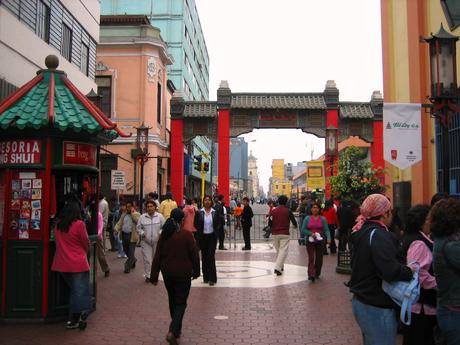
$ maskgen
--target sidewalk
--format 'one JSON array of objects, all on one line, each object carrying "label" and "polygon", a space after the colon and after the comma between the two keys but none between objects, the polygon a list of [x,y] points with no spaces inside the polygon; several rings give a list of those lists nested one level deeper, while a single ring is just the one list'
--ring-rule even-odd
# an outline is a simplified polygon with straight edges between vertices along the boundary
[{"label": "sidewalk", "polygon": [[[284,276],[276,277],[273,273],[274,252],[267,243],[256,245],[252,253],[237,250],[217,251],[219,277],[217,285],[212,287],[203,284],[201,278],[194,282],[184,322],[181,345],[279,344],[340,345],[361,345],[361,335],[351,313],[351,296],[343,283],[349,276],[335,274],[336,255],[325,256],[322,278],[312,284],[306,280],[306,256],[305,247],[300,247],[292,240]],[[107,253],[112,274],[106,279],[98,272],[98,297],[97,310],[89,317],[87,331],[65,330],[63,323],[47,325],[0,325],[0,343],[11,345],[52,345],[56,344],[81,345],[92,344],[111,345],[166,344],[164,339],[169,326],[169,313],[166,291],[161,281],[156,287],[144,282],[142,275],[142,263],[140,248],[136,249],[139,264],[131,274],[123,274],[123,260],[117,258],[115,253]]]}]

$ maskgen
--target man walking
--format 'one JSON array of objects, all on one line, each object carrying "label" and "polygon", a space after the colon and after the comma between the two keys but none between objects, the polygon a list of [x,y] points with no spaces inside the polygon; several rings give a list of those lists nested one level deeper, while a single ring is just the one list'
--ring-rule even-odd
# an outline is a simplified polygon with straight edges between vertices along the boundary
[{"label": "man walking", "polygon": [[277,254],[274,272],[278,276],[282,275],[284,268],[284,263],[288,254],[289,240],[289,235],[290,221],[296,229],[297,227],[297,223],[295,217],[286,205],[288,200],[287,196],[281,195],[278,199],[279,206],[275,207],[271,210],[270,215],[272,218],[272,232],[274,240],[274,246]]},{"label": "man walking", "polygon": [[172,199],[172,194],[171,192],[167,192],[165,196],[165,200],[161,201],[159,212],[164,216],[165,220],[169,218],[172,210],[178,207],[176,202]]},{"label": "man walking", "polygon": [[123,246],[123,250],[128,257],[125,263],[124,273],[130,273],[130,269],[135,268],[136,261],[135,254],[136,243],[138,242],[138,235],[136,230],[136,226],[138,221],[141,215],[136,211],[131,202],[127,202],[125,212],[121,216],[115,227],[115,231],[118,233],[121,233],[121,237]]},{"label": "man walking", "polygon": [[217,231],[219,243],[219,250],[226,250],[228,249],[224,247],[225,233],[225,220],[226,212],[224,202],[224,196],[222,195],[218,195],[214,206],[215,211],[219,221],[218,223],[218,227]]},{"label": "man walking", "polygon": [[150,275],[152,262],[162,227],[165,222],[164,216],[157,212],[157,206],[154,200],[146,200],[146,210],[147,212],[141,215],[137,223],[137,231],[140,238],[144,264],[144,276],[146,283],[150,282]]},{"label": "man walking", "polygon": [[241,218],[241,222],[243,231],[243,235],[245,246],[241,249],[244,250],[251,250],[250,235],[250,230],[252,226],[253,211],[249,204],[250,201],[248,197],[244,197],[243,200],[243,205],[244,205],[242,214]]}]

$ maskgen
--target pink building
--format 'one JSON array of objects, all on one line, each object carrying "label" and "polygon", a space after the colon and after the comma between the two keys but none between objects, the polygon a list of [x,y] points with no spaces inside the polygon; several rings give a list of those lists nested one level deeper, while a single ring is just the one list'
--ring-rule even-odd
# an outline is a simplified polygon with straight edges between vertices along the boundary
[{"label": "pink building", "polygon": [[104,194],[114,196],[116,191],[111,190],[110,170],[120,170],[125,172],[126,189],[119,191],[123,195],[138,195],[140,182],[140,165],[136,160],[133,152],[136,148],[136,128],[143,123],[149,128],[148,149],[150,157],[144,167],[144,193],[157,191],[161,196],[168,190],[170,128],[169,101],[174,91],[174,85],[168,81],[166,67],[173,62],[161,37],[159,29],[151,26],[147,17],[139,15],[121,15],[117,16],[101,16],[100,41],[97,51],[96,80],[99,95],[101,95],[100,108],[127,133],[132,133],[132,137],[119,139],[104,147],[105,151],[101,158],[102,182],[102,190]]}]

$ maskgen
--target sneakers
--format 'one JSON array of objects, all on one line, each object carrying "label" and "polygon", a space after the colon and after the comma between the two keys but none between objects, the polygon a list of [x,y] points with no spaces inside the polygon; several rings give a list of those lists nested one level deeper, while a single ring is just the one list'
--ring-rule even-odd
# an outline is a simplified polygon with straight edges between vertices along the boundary
[{"label": "sneakers", "polygon": [[66,325],[66,329],[76,329],[85,330],[87,326],[87,322],[86,321],[88,317],[88,313],[87,312],[84,312],[80,313],[78,321],[67,321]]},{"label": "sneakers", "polygon": [[117,257],[121,259],[122,258],[127,258],[127,256],[125,253],[124,255],[118,254]]},{"label": "sneakers", "polygon": [[278,276],[282,275],[282,272],[276,269],[275,268],[274,273]]},{"label": "sneakers", "polygon": [[75,329],[79,327],[79,322],[67,321],[66,325],[66,329]]}]

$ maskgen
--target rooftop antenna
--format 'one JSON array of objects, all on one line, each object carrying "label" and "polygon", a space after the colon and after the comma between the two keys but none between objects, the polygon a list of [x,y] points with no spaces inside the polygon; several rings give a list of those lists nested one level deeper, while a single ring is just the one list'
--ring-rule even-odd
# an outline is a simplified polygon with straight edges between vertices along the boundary
[{"label": "rooftop antenna", "polygon": [[152,25],[153,11],[153,0],[151,0],[150,3],[151,3],[150,6],[151,4],[150,9],[150,21]]}]

